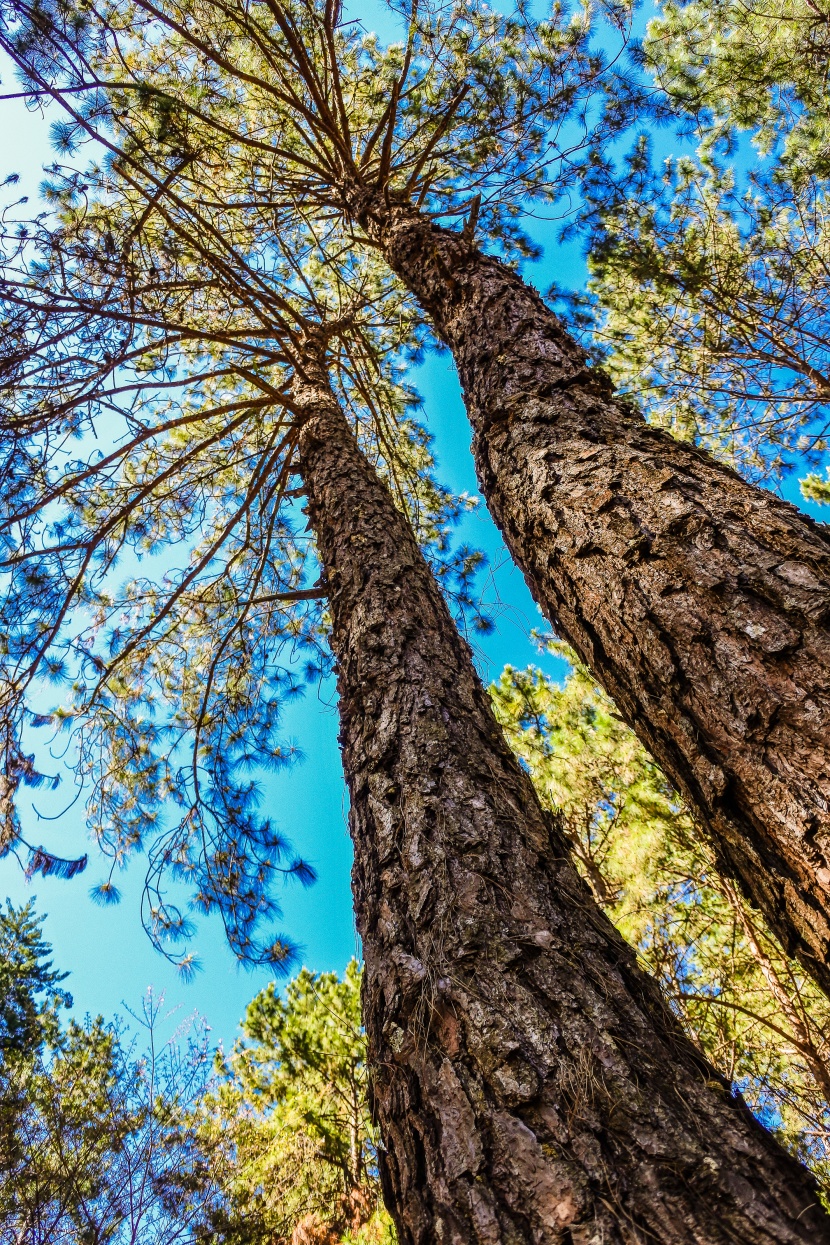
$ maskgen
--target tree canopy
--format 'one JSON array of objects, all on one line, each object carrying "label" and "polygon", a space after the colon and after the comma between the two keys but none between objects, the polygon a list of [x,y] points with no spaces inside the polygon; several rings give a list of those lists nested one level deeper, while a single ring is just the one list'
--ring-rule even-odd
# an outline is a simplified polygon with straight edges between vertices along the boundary
[{"label": "tree canopy", "polygon": [[352,960],[341,977],[333,973],[314,974],[305,969],[287,985],[282,998],[272,983],[250,1003],[242,1027],[244,1036],[219,1063],[225,1080],[215,1100],[215,1120],[234,1145],[235,1160],[225,1190],[229,1202],[212,1227],[228,1245],[261,1239],[359,1242],[364,1245],[393,1243],[395,1234],[381,1203],[376,1161],[378,1134],[370,1114],[366,1042],[360,1015],[361,968]]},{"label": "tree canopy", "polygon": [[[675,154],[664,160],[665,137],[643,135],[620,175],[597,177],[589,194],[593,209],[587,214],[597,344],[617,384],[640,403],[648,418],[682,438],[693,439],[753,478],[775,484],[800,461],[815,467],[826,450],[830,377],[828,314],[828,194],[827,14],[818,6],[797,1],[774,13],[757,4],[692,3],[668,3],[649,24],[643,48],[644,63],[672,109],[686,141],[675,138]],[[828,484],[813,470],[803,482],[804,497],[825,501]]]}]

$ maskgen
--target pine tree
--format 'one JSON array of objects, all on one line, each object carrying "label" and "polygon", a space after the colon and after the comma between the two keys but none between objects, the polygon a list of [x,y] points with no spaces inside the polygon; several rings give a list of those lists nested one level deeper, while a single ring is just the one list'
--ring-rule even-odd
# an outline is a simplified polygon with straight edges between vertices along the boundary
[{"label": "pine tree", "polygon": [[72,1005],[71,995],[60,987],[68,974],[55,971],[47,958],[51,950],[42,937],[41,920],[35,915],[34,900],[16,910],[8,899],[6,909],[0,911],[0,1050],[8,1057],[27,1054],[36,1049],[54,1032],[59,1008]]},{"label": "pine tree", "polygon": [[[89,597],[105,622],[114,616],[103,578],[124,543],[172,544],[182,527],[196,537],[174,582],[139,582],[129,626],[119,618],[106,649],[86,635],[70,652],[87,662],[75,712],[82,730],[105,723],[125,799],[114,804],[116,850],[129,848],[136,803],[157,812],[159,777],[185,810],[172,835],[154,846],[154,868],[196,880],[198,902],[224,912],[238,954],[285,967],[286,946],[258,928],[274,911],[268,888],[278,847],[237,771],[269,752],[270,734],[243,747],[261,706],[268,667],[287,628],[279,618],[252,662],[244,643],[250,608],[309,600],[297,562],[272,564],[285,547],[262,539],[277,527],[297,492],[305,496],[323,575],[313,598],[327,597],[340,691],[344,764],[350,786],[356,905],[366,953],[366,1018],[384,1186],[403,1240],[591,1238],[635,1242],[645,1230],[665,1241],[815,1241],[829,1232],[810,1177],[778,1147],[688,1041],[567,860],[568,844],[508,748],[447,606],[407,520],[359,448],[328,382],[327,364],[352,413],[368,391],[372,408],[400,414],[401,400],[374,383],[383,357],[409,341],[390,329],[383,296],[340,275],[323,295],[287,233],[264,251],[279,279],[262,290],[246,251],[247,301],[239,303],[214,267],[202,268],[195,233],[169,221],[178,190],[136,221],[122,203],[72,213],[79,186],[55,175],[68,207],[60,228],[44,240],[45,263],[16,283],[18,306],[29,296],[17,362],[28,378],[18,410],[29,440],[10,438],[17,485],[8,509],[25,536],[14,564],[50,569],[59,587],[42,610]],[[158,383],[187,391],[195,409],[147,424],[128,410],[130,438],[108,457],[55,466],[41,438],[112,405],[109,385],[127,386],[143,415],[158,415]],[[26,631],[24,576],[14,598],[20,630],[14,654],[24,677],[58,639],[58,625]],[[194,767],[173,771],[166,737],[145,724],[173,702],[170,734],[193,744]],[[206,702],[217,660],[226,653],[243,659],[222,669],[224,698]],[[212,797],[208,849],[199,759],[207,754]],[[182,915],[167,905],[157,920],[173,936],[187,936]],[[219,235],[227,268],[246,238],[233,228]],[[228,435],[228,406],[246,427],[243,439]],[[113,355],[107,333],[129,330]],[[388,477],[400,457],[387,452]],[[196,641],[205,664],[192,664]]]},{"label": "pine tree", "polygon": [[[385,50],[342,20],[339,9],[304,2],[257,11],[193,0],[171,14],[143,2],[108,7],[104,26],[94,14],[40,6],[31,22],[26,4],[15,3],[4,43],[38,90],[58,91],[68,118],[56,137],[68,153],[99,124],[112,127],[120,153],[112,167],[150,203],[175,203],[231,176],[237,187],[216,206],[236,221],[252,210],[277,238],[300,204],[324,224],[337,212],[384,256],[453,352],[470,416],[478,475],[490,508],[540,605],[597,677],[708,831],[721,867],[759,905],[783,945],[830,989],[827,682],[830,549],[826,534],[797,511],[701,453],[644,424],[536,294],[507,263],[478,249],[476,235],[515,255],[525,249],[515,218],[529,194],[567,190],[579,162],[572,150],[551,182],[570,119],[591,120],[599,92],[606,104],[586,143],[590,153],[627,124],[638,94],[627,77],[605,73],[584,18],[538,25],[465,6],[417,10],[403,44]],[[229,256],[222,254],[214,280],[228,280]],[[435,222],[464,214],[460,231]],[[262,282],[242,269],[230,284]],[[329,257],[343,255],[337,230]]]},{"label": "pine tree", "polygon": [[242,1025],[243,1037],[219,1064],[225,1079],[213,1103],[207,1127],[219,1127],[234,1156],[225,1185],[226,1203],[211,1225],[217,1239],[232,1245],[261,1240],[326,1243],[345,1239],[357,1245],[391,1245],[395,1237],[389,1217],[382,1208],[377,1172],[377,1131],[369,1110],[366,1040],[361,1023],[361,968],[352,960],[340,979],[336,973],[314,974],[305,969],[286,986],[283,998],[272,983],[251,1002]]},{"label": "pine tree", "polygon": [[381,1128],[380,1175],[401,1241],[602,1239],[634,1243],[646,1232],[662,1241],[805,1240],[830,1229],[790,1201],[796,1171],[682,1034],[657,993],[571,866],[559,822],[543,812],[529,778],[508,749],[463,642],[405,519],[360,453],[323,370],[310,356],[298,372],[292,396],[303,419],[299,462],[329,597],[340,698],[341,744],[349,791],[356,913],[365,955],[364,996],[374,1108]]},{"label": "pine tree", "polygon": [[[242,467],[235,444],[204,436],[215,409],[202,407],[194,440],[167,465],[167,425],[119,454],[117,475],[106,460],[57,467],[58,497],[71,500],[93,480],[94,493],[77,520],[86,523],[84,549],[126,508],[125,540],[170,504],[172,479],[187,499],[194,472],[232,490],[229,509],[275,466],[262,436],[289,419],[290,449],[276,476],[281,507],[300,489],[306,497],[331,618],[331,646],[338,665],[344,765],[350,783],[356,907],[366,953],[366,1017],[383,1186],[402,1240],[427,1241],[450,1231],[499,1239],[552,1239],[568,1233],[634,1242],[642,1224],[661,1240],[814,1240],[827,1232],[811,1178],[779,1148],[683,1036],[654,988],[567,861],[568,847],[555,820],[545,815],[497,726],[472,661],[405,515],[360,451],[330,388],[320,352],[326,349],[338,384],[353,404],[356,395],[344,381],[338,320],[316,325],[294,307],[294,337],[280,336],[284,359],[256,381],[272,398],[265,415],[235,371],[235,394],[250,421]],[[102,716],[119,738],[132,695],[122,661],[148,636],[147,658],[164,651],[173,602],[196,581],[174,643],[189,650],[187,626],[206,627],[202,606],[234,580],[222,562],[198,581],[189,571],[151,597],[164,625],[157,636],[139,614],[131,632],[120,632],[95,671],[108,693]],[[237,950],[284,968],[286,949],[256,928],[267,908],[267,872],[249,893],[247,875],[230,870],[210,877],[219,902],[251,912],[234,943]],[[50,527],[29,533],[31,558],[50,557]],[[103,712],[86,692],[77,714],[94,729]],[[122,765],[140,778],[153,753],[138,748]],[[232,598],[230,619],[244,618],[251,590]],[[171,677],[166,696],[185,702],[190,684]],[[237,853],[248,852],[244,822],[230,822]],[[52,498],[55,484],[35,476],[31,496]],[[200,847],[178,836],[180,859]],[[133,810],[126,799],[121,814],[128,834]],[[197,544],[192,565],[202,574],[204,559]],[[144,445],[151,440],[150,472],[144,468]],[[204,373],[189,371],[196,395]],[[195,828],[184,818],[176,836]],[[159,478],[155,445],[164,450]],[[193,799],[183,780],[179,800]],[[217,330],[211,315],[204,341]]]},{"label": "pine tree", "polygon": [[31,904],[0,910],[0,974],[11,989],[4,996],[2,1043],[0,1047],[0,1240],[6,1245],[168,1245],[194,1243],[219,1200],[224,1149],[201,1135],[197,1113],[205,1094],[208,1063],[206,1030],[193,1029],[186,1046],[158,1041],[161,1001],[148,996],[140,1018],[148,1050],[140,1050],[121,1025],[98,1018],[61,1023],[59,1011],[72,1000],[58,985],[68,976],[52,969],[40,919]]}]

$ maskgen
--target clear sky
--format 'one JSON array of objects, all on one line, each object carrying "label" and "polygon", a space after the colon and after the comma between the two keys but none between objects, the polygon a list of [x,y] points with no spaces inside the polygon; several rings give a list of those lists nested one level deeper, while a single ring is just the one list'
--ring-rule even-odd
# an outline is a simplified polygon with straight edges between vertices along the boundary
[{"label": "clear sky", "polygon": [[[216,1040],[231,1041],[248,999],[271,978],[267,971],[241,971],[224,942],[218,921],[202,920],[194,944],[203,968],[188,985],[152,948],[140,926],[139,907],[144,868],[139,857],[119,880],[122,904],[103,909],[92,904],[87,890],[99,875],[92,847],[88,872],[71,881],[38,878],[30,887],[13,857],[0,861],[0,894],[19,902],[35,894],[39,910],[46,914],[45,936],[53,943],[56,966],[69,971],[77,1012],[113,1014],[125,1004],[135,1009],[148,985],[165,992],[167,1004],[204,1015]],[[335,688],[330,683],[290,708],[284,732],[297,740],[306,756],[304,762],[265,780],[265,797],[278,827],[319,871],[319,882],[307,892],[289,883],[284,892],[284,931],[304,947],[302,961],[314,970],[341,969],[358,950],[349,892],[350,848],[346,824],[347,803],[336,740],[337,728]],[[544,624],[483,505],[464,524],[460,536],[486,551],[492,576],[486,596],[497,601],[494,634],[476,639],[478,667],[485,680],[496,676],[507,661],[519,666],[534,661],[560,676],[564,664],[540,657],[528,639],[529,630]],[[467,422],[453,365],[448,355],[432,355],[417,372],[416,381],[424,399],[426,422],[435,435],[440,477],[453,489],[477,495]],[[21,174],[21,192],[35,197],[43,163],[49,160],[48,123],[16,101],[1,102],[0,179],[12,171]],[[525,270],[542,291],[554,280],[567,287],[582,284],[586,272],[578,249],[557,244],[554,224],[541,224],[533,231],[546,248],[543,260]],[[71,854],[84,838],[82,807],[78,803],[56,824],[40,825],[32,809],[24,809],[29,837]],[[804,506],[794,476],[784,489],[786,497],[825,519],[819,507]],[[13,80],[0,64],[4,92],[14,90]],[[43,811],[47,798],[36,792],[31,802]],[[372,26],[385,34],[374,7]]]}]

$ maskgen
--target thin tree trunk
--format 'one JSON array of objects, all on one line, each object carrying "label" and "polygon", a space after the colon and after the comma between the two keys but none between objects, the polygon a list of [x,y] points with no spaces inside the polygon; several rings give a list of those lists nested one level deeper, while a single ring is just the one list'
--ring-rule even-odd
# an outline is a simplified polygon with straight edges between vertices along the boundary
[{"label": "thin tree trunk", "polygon": [[374,1104],[384,1143],[380,1161],[384,1190],[404,1245],[445,1243],[611,1245],[830,1242],[830,1221],[817,1202],[813,1178],[766,1133],[687,1039],[570,863],[560,826],[542,810],[531,783],[505,742],[463,641],[404,517],[359,451],[322,373],[310,367],[292,394],[302,419],[300,468],[329,598],[340,695],[341,743],[351,798],[355,904],[365,958],[364,999]]},{"label": "thin tree trunk", "polygon": [[830,995],[830,534],[792,506],[752,485],[701,451],[649,426],[612,388],[604,373],[586,366],[584,353],[533,289],[500,260],[483,255],[465,236],[434,225],[406,206],[358,195],[352,213],[431,317],[455,358],[473,430],[473,449],[481,489],[530,590],[558,632],[571,643],[711,835],[722,868],[760,909],[784,946]]}]

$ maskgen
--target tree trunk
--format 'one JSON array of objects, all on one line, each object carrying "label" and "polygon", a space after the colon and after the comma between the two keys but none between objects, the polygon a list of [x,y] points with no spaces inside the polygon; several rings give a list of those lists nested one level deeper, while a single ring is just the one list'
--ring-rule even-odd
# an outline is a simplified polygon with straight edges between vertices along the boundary
[{"label": "tree trunk", "polygon": [[759,1124],[691,1045],[570,863],[560,826],[540,808],[534,789],[504,740],[463,640],[405,520],[360,452],[321,372],[310,369],[294,386],[295,409],[305,421],[300,437],[300,467],[330,603],[340,699],[341,743],[351,799],[355,903],[365,958],[364,999],[375,1110],[382,1133],[381,1175],[403,1245],[446,1243],[610,1245],[830,1242],[830,1221],[818,1204],[813,1179]]},{"label": "tree trunk", "polygon": [[462,234],[439,228],[408,207],[365,196],[354,200],[353,214],[430,316],[455,358],[473,430],[473,448],[480,487],[530,590],[560,635],[571,643],[711,835],[722,867],[761,910],[782,943],[830,994],[830,537],[827,530],[769,492],[757,488],[697,449],[647,425],[625,401],[614,396],[608,377],[586,365],[585,354],[534,290],[501,261],[484,255]]}]

